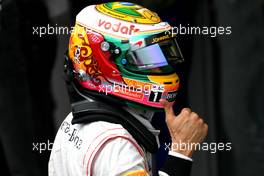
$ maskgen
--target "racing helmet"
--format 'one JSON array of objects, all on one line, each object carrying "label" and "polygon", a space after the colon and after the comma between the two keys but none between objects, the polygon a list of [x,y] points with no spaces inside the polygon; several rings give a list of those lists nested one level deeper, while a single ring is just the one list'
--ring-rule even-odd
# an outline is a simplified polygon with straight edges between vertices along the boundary
[{"label": "racing helmet", "polygon": [[74,75],[74,82],[78,85],[79,89],[84,90],[84,92],[91,92],[102,95],[114,97],[128,105],[139,107],[160,109],[162,107],[158,100],[162,99],[166,99],[170,102],[174,102],[179,88],[179,78],[175,70],[178,64],[184,60],[175,38],[170,31],[172,27],[167,22],[163,22],[157,14],[139,5],[128,2],[109,2],[103,4],[86,6],[77,16],[75,25],[70,37],[68,52],[68,59],[71,64]]}]

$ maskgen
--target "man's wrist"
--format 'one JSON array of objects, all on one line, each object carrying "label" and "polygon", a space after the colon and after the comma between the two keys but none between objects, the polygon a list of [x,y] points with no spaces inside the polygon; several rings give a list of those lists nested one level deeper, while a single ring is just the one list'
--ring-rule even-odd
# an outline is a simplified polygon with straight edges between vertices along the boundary
[{"label": "man's wrist", "polygon": [[[193,154],[194,150],[193,152],[192,148],[189,148],[189,147],[190,146],[186,144],[190,144],[188,143],[184,143],[180,141],[181,142],[176,141],[178,142],[172,142],[171,148],[170,151],[178,153],[183,155],[189,158],[191,158]],[[181,146],[184,144],[184,147]],[[187,148],[186,146],[187,146],[188,146]]]},{"label": "man's wrist", "polygon": [[166,174],[170,176],[180,175],[189,176],[190,174],[191,169],[192,165],[192,161],[188,160],[178,157],[172,156],[174,155],[169,154],[163,166],[160,170],[162,174],[160,175],[166,176]]},{"label": "man's wrist", "polygon": [[182,150],[178,149],[180,150],[173,149],[169,150],[176,153],[178,153],[187,157],[191,158],[193,154],[193,151],[187,150]]},{"label": "man's wrist", "polygon": [[193,161],[192,158],[177,152],[173,151],[169,151],[169,155],[183,159],[190,161]]}]

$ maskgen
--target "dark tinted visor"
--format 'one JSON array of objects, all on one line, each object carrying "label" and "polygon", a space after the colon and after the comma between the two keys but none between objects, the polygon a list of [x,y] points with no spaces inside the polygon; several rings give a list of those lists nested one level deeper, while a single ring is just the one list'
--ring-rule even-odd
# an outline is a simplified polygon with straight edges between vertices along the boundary
[{"label": "dark tinted visor", "polygon": [[154,73],[166,73],[171,72],[173,71],[173,67],[178,63],[183,61],[183,58],[175,38],[170,38],[170,39],[162,41],[158,43],[152,44],[143,48],[140,48],[136,50],[132,51],[128,51],[127,56],[127,60],[128,62],[125,67],[129,70],[132,71],[145,73],[149,74]]}]

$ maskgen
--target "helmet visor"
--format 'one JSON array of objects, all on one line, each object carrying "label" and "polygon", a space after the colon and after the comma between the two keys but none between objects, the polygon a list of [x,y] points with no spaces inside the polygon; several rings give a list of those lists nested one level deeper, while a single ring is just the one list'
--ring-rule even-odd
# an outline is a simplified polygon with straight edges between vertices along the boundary
[{"label": "helmet visor", "polygon": [[171,38],[168,40],[166,40],[158,43],[152,44],[143,48],[138,49],[133,51],[129,51],[127,54],[127,59],[128,63],[126,64],[126,68],[131,71],[144,73],[149,74],[170,73],[174,71],[175,64],[180,63],[178,62],[183,62],[183,58],[175,38]]}]

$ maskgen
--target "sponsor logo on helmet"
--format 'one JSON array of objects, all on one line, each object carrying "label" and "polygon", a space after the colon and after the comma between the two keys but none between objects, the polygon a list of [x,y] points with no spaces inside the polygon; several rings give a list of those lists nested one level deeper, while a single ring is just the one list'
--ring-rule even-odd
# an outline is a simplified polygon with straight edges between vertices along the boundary
[{"label": "sponsor logo on helmet", "polygon": [[139,41],[133,45],[140,47],[141,47],[141,46],[143,43],[142,39],[141,41]]},{"label": "sponsor logo on helmet", "polygon": [[113,32],[120,33],[128,35],[130,35],[139,31],[139,29],[135,27],[135,25],[124,26],[121,22],[113,24],[112,22],[107,21],[100,19],[98,23],[98,27],[105,28],[103,29],[109,30]]},{"label": "sponsor logo on helmet", "polygon": [[169,102],[175,101],[177,95],[177,91],[172,91],[174,92],[168,92],[168,94],[166,98]]},{"label": "sponsor logo on helmet", "polygon": [[166,35],[159,37],[155,37],[152,39],[152,43],[157,43],[164,40],[171,38],[170,35]]}]

